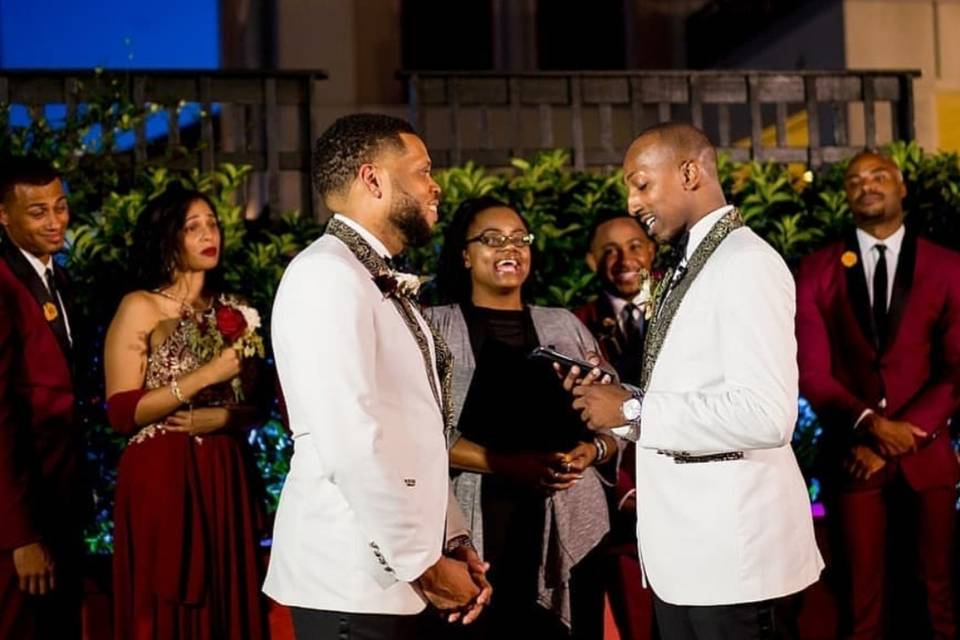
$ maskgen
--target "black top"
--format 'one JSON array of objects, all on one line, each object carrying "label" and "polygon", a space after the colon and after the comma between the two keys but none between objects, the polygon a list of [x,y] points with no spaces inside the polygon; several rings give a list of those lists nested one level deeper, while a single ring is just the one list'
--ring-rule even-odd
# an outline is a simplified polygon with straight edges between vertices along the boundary
[{"label": "black top", "polygon": [[529,359],[530,350],[541,345],[528,310],[500,310],[463,305],[462,310],[466,320],[476,364],[474,375],[464,403],[458,429],[470,440],[497,451],[506,452],[536,451],[543,452],[567,452],[580,442],[593,439],[571,406],[572,397],[563,389],[561,380],[547,361]]}]

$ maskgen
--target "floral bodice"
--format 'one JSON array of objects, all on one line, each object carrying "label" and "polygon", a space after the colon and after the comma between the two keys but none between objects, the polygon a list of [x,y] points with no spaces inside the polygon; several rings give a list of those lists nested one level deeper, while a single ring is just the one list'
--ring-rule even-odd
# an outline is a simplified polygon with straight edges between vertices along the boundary
[{"label": "floral bodice", "polygon": [[[172,332],[148,355],[144,386],[148,390],[168,387],[172,381],[196,370],[205,364],[198,359],[187,342],[187,332],[190,323],[197,322],[191,316],[185,316],[180,319]],[[234,393],[229,384],[223,383],[206,388],[196,395],[191,403],[194,407],[201,406],[221,406],[234,402]],[[131,438],[130,443],[137,443],[161,433],[163,429],[157,424],[151,424],[141,430]]]}]

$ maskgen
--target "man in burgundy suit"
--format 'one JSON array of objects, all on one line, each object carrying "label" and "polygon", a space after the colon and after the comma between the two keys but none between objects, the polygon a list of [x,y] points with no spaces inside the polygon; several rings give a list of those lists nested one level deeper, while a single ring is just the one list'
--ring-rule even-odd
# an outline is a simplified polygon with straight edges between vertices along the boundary
[{"label": "man in burgundy suit", "polygon": [[69,214],[60,177],[47,165],[31,158],[14,158],[0,169],[0,221],[5,233],[0,234],[0,639],[79,639],[81,628],[81,567],[83,555],[82,527],[86,495],[81,477],[82,437],[74,418],[74,398],[71,366],[76,317],[69,312],[65,275],[52,256],[62,248]]},{"label": "man in burgundy suit", "polygon": [[[857,229],[845,239],[805,258],[797,276],[797,326],[801,393],[808,398],[824,425],[824,449],[828,465],[824,482],[829,514],[839,533],[833,556],[848,564],[844,627],[845,638],[882,638],[886,529],[898,519],[887,517],[891,509],[909,508],[916,546],[896,549],[897,555],[915,557],[924,585],[930,627],[934,638],[954,638],[956,632],[951,591],[950,559],[953,542],[958,464],[948,434],[949,417],[960,407],[960,254],[931,243],[904,226],[903,199],[907,192],[900,171],[890,159],[872,152],[861,153],[851,161],[845,175],[846,194]],[[903,602],[890,603],[891,612],[903,614]]]},{"label": "man in burgundy suit", "polygon": [[[624,212],[601,213],[592,230],[586,264],[597,274],[603,290],[597,298],[574,312],[596,337],[604,359],[613,364],[623,381],[638,385],[647,320],[646,316],[651,284],[643,285],[652,268],[656,246],[637,219]],[[628,442],[624,450],[615,486],[608,491],[612,530],[606,543],[604,583],[619,632],[622,640],[647,640],[653,636],[653,604],[650,590],[643,587],[636,534],[635,478],[634,443]]]}]

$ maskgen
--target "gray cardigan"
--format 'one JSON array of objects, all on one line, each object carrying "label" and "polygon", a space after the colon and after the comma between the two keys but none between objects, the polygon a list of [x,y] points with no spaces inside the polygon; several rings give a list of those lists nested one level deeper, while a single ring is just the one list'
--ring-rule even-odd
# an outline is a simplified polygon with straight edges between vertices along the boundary
[{"label": "gray cardigan", "polygon": [[[592,466],[581,481],[569,489],[545,497],[546,505],[538,584],[538,598],[541,605],[555,612],[566,625],[570,626],[570,599],[569,588],[570,570],[597,545],[609,529],[609,516],[600,474]],[[457,428],[476,365],[467,326],[459,304],[427,308],[425,314],[445,340],[453,355],[452,395],[453,421],[447,432],[448,449],[462,436]],[[531,306],[530,312],[537,335],[542,345],[552,345],[562,353],[585,358],[589,352],[599,352],[596,341],[585,326],[569,311],[559,308]],[[480,490],[482,474],[458,470],[451,480],[454,492],[471,526],[473,542],[483,556],[483,529]]]}]

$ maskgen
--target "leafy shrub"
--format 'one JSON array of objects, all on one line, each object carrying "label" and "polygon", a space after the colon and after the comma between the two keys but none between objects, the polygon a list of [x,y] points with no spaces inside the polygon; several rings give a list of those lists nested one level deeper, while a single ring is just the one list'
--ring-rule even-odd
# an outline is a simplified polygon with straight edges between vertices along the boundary
[{"label": "leafy shrub", "polygon": [[[287,262],[321,233],[320,225],[293,212],[272,219],[246,220],[238,196],[251,168],[224,164],[213,172],[175,173],[163,167],[190,151],[184,148],[167,148],[146,167],[134,170],[128,158],[114,149],[114,139],[146,119],[155,108],[130,105],[117,81],[103,77],[82,90],[82,109],[55,126],[41,118],[0,140],[0,154],[34,153],[51,160],[66,176],[73,215],[66,261],[74,280],[79,310],[93,328],[77,380],[81,420],[87,434],[97,516],[87,535],[91,552],[108,553],[111,547],[111,512],[117,462],[123,443],[105,424],[101,358],[103,333],[127,287],[133,227],[147,200],[177,180],[212,197],[224,233],[224,256],[227,285],[258,307],[269,333],[269,314],[275,290]],[[434,273],[443,233],[455,208],[466,198],[489,194],[509,202],[525,216],[536,236],[537,262],[531,289],[535,303],[568,307],[578,306],[597,293],[597,284],[584,261],[590,225],[604,210],[624,210],[626,191],[620,170],[607,174],[572,171],[567,152],[556,149],[528,159],[515,159],[507,171],[488,171],[472,163],[438,172],[436,178],[445,192],[433,242],[404,256],[405,267],[425,274]],[[842,188],[843,165],[826,166],[815,174],[771,163],[733,163],[721,156],[718,169],[729,200],[739,206],[748,224],[792,263],[819,244],[837,237],[852,223]],[[915,144],[895,143],[889,151],[902,168],[910,190],[907,202],[912,221],[941,243],[960,249],[960,165],[956,154],[925,155]],[[269,421],[251,431],[249,440],[264,480],[269,507],[273,509],[288,466],[289,444],[274,400]],[[812,468],[820,425],[803,401],[794,444],[804,469]],[[0,129],[8,123],[9,109],[0,107]],[[427,303],[437,294],[426,288]],[[815,498],[816,482],[811,479],[811,496]]]}]

